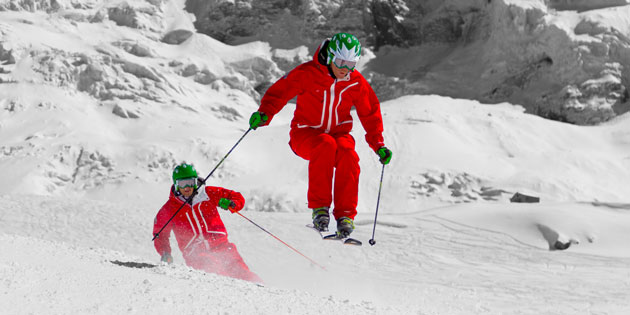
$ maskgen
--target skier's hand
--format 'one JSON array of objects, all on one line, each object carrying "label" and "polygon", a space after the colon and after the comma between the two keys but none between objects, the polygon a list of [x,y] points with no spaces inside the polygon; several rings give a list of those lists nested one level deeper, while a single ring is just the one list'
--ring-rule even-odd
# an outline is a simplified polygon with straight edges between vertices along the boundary
[{"label": "skier's hand", "polygon": [[173,258],[170,253],[166,253],[166,251],[161,257],[161,262],[168,264],[172,264],[173,262]]},{"label": "skier's hand", "polygon": [[219,202],[219,207],[220,207],[225,210],[229,210],[233,213],[237,212],[237,210],[235,210],[236,205],[234,202],[227,198],[221,198]]},{"label": "skier's hand", "polygon": [[251,115],[249,122],[250,128],[254,130],[261,126],[264,126],[268,120],[268,116],[265,113],[257,111]]},{"label": "skier's hand", "polygon": [[389,163],[392,157],[392,151],[388,149],[389,148],[383,146],[377,150],[377,154],[379,155],[379,159],[382,164],[385,165]]}]

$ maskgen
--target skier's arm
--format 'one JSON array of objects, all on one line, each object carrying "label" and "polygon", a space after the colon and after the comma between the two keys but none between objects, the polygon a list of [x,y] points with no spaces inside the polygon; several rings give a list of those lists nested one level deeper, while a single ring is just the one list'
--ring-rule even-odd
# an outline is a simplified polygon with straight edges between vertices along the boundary
[{"label": "skier's arm", "polygon": [[287,103],[290,100],[303,92],[302,83],[303,71],[299,65],[298,67],[287,74],[278,80],[266,91],[261,100],[261,104],[258,111],[264,113],[269,119],[260,125],[268,125],[272,119],[274,115],[278,113]]},{"label": "skier's arm", "polygon": [[364,79],[362,79],[361,90],[362,88],[359,99],[355,105],[358,116],[366,132],[365,138],[370,147],[376,152],[382,147],[384,146],[384,140],[382,135],[383,129],[383,125],[380,107],[380,103],[376,95],[368,82]]},{"label": "skier's arm", "polygon": [[[158,254],[162,256],[165,254],[171,254],[170,240],[169,240],[172,227],[170,222],[162,231],[159,235],[154,241],[154,246]],[[167,203],[158,211],[154,221],[153,233],[154,237],[166,223],[170,218],[170,213],[168,210]]]},{"label": "skier's arm", "polygon": [[245,201],[241,193],[227,189],[221,187],[220,192],[220,199],[226,199],[230,201],[231,203],[227,210],[229,210],[233,213],[240,211],[244,206],[245,202]]}]

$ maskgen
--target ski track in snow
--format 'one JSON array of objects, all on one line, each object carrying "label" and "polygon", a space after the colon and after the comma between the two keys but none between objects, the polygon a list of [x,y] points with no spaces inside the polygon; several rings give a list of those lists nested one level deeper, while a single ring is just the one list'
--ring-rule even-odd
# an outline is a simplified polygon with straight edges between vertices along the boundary
[{"label": "ski track in snow", "polygon": [[[555,305],[564,312],[576,314],[594,311],[614,311],[626,305],[618,289],[627,285],[627,279],[620,278],[619,274],[627,274],[628,259],[617,260],[603,257],[578,255],[565,252],[549,252],[523,243],[505,234],[463,225],[434,216],[421,219],[415,230],[408,232],[413,235],[422,235],[407,239],[421,255],[421,260],[424,265],[422,269],[442,275],[435,284],[445,284],[449,287],[464,292],[478,292],[480,286],[494,293],[485,297],[480,305],[499,305],[508,301],[518,301],[531,310],[553,310]],[[610,284],[603,290],[592,290],[602,282]],[[608,305],[603,309],[592,308],[594,303]],[[408,263],[411,268],[416,262],[414,258]],[[602,278],[602,273],[609,275]],[[458,271],[452,274],[453,268]]]},{"label": "ski track in snow", "polygon": [[[163,314],[177,312],[184,314],[215,313],[228,314],[232,313],[247,314],[299,313],[314,314],[320,311],[331,312],[349,305],[359,313],[367,313],[371,311],[369,302],[357,304],[314,296],[305,292],[298,295],[288,290],[264,287],[242,281],[196,271],[182,266],[161,266],[151,269],[137,269],[117,266],[102,258],[109,256],[124,256],[120,253],[101,250],[77,248],[67,244],[54,243],[38,239],[0,234],[0,242],[11,244],[2,249],[12,254],[13,261],[2,257],[0,273],[3,279],[3,301],[0,306],[11,314],[45,313],[50,314],[101,314],[146,313]],[[38,255],[39,259],[33,259],[31,255]]]}]

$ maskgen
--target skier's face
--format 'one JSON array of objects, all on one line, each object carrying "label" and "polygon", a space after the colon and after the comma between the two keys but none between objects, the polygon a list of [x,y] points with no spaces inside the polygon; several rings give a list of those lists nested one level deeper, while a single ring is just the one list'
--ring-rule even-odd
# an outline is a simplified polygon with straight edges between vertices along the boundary
[{"label": "skier's face", "polygon": [[351,71],[346,68],[340,68],[336,66],[334,62],[333,63],[332,61],[331,66],[333,73],[337,79],[341,79],[345,77],[345,76]]},{"label": "skier's face", "polygon": [[189,178],[185,178],[179,179],[176,182],[176,186],[178,190],[183,196],[187,198],[194,192],[194,188],[197,187],[197,179],[193,177]]},{"label": "skier's face", "polygon": [[194,190],[194,188],[189,186],[187,187],[181,188],[180,186],[179,191],[182,195],[183,195],[183,197],[187,198],[191,196]]}]

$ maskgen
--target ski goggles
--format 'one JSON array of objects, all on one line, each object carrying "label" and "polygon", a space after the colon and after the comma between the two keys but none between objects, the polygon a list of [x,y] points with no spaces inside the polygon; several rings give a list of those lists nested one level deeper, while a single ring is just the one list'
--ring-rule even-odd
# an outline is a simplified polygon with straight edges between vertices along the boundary
[{"label": "ski goggles", "polygon": [[186,178],[184,179],[180,179],[176,180],[176,184],[178,188],[182,188],[191,187],[196,188],[197,184],[197,179],[195,178]]},{"label": "ski goggles", "polygon": [[355,67],[357,63],[357,61],[350,61],[342,59],[336,58],[337,57],[333,58],[333,62],[337,68],[345,68],[351,71],[354,70]]}]

